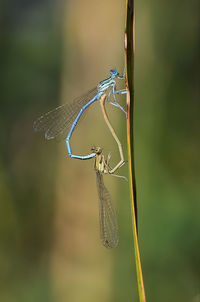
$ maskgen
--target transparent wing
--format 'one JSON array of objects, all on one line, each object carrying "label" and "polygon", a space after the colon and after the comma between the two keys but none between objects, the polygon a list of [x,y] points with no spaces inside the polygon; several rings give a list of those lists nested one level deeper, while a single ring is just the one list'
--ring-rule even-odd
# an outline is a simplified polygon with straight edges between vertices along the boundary
[{"label": "transparent wing", "polygon": [[105,247],[109,248],[113,248],[117,247],[118,243],[118,228],[116,212],[112,203],[111,197],[107,189],[104,184],[102,174],[98,171],[96,171],[96,176],[98,193],[99,197],[99,211],[100,231],[100,235],[102,243]]},{"label": "transparent wing", "polygon": [[85,104],[97,94],[97,91],[96,86],[95,88],[91,90],[84,95],[74,100],[74,102],[69,104],[65,104],[60,106],[38,118],[34,123],[33,127],[35,131],[43,131],[45,134],[45,138],[49,140],[49,139],[60,138],[60,137],[65,138],[68,134],[68,130],[71,128],[72,124],[80,110]]}]

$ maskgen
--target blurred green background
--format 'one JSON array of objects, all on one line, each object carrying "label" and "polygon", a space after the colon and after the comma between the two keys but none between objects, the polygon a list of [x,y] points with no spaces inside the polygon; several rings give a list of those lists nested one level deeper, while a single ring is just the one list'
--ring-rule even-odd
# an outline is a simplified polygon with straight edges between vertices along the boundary
[{"label": "blurred green background", "polygon": [[[138,301],[132,239],[128,184],[119,179],[104,177],[105,183],[111,194],[117,208],[120,232],[119,248],[107,251],[99,241],[98,206],[93,160],[81,162],[67,158],[65,142],[45,141],[43,135],[35,134],[32,128],[33,120],[43,113],[82,94],[106,77],[110,68],[116,68],[123,73],[124,63],[123,47],[125,2],[121,0],[83,1],[79,0],[63,1],[19,1],[9,0],[1,3],[1,46],[0,67],[1,71],[0,90],[1,97],[0,124],[0,302],[53,301],[59,302],[94,301]],[[199,137],[200,123],[200,59],[200,1],[136,1],[135,111],[135,158],[139,220],[139,241],[147,301],[200,301],[200,172],[200,141]],[[87,113],[87,117],[82,120],[72,139],[73,152],[85,154],[92,145],[103,146],[105,154],[112,150],[112,162],[118,161],[118,151],[102,119],[99,104],[95,104]],[[108,107],[108,112],[126,150],[126,124],[124,116],[119,110]],[[119,173],[127,176],[127,167],[123,167]]]}]

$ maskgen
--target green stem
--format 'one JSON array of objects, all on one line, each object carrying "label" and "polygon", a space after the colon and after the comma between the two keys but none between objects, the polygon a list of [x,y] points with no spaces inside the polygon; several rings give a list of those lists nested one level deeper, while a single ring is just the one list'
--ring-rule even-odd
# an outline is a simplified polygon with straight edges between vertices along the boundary
[{"label": "green stem", "polygon": [[126,76],[127,98],[127,139],[129,159],[129,167],[130,189],[131,200],[132,218],[132,225],[134,244],[135,257],[136,267],[137,280],[138,284],[139,300],[141,302],[146,302],[145,293],[142,272],[139,249],[138,240],[137,214],[136,186],[135,177],[134,154],[134,131],[133,124],[134,102],[134,65],[135,43],[135,19],[134,0],[126,0],[126,12],[125,35],[125,60]]}]

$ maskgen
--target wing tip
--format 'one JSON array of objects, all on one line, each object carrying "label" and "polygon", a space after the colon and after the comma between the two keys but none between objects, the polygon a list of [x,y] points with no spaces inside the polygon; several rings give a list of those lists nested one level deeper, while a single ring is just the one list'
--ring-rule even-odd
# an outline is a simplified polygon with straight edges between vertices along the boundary
[{"label": "wing tip", "polygon": [[102,244],[107,248],[111,248],[109,249],[114,248],[116,248],[118,246],[119,240],[117,237],[115,240],[112,240],[110,241],[106,238],[102,239],[101,240]]}]

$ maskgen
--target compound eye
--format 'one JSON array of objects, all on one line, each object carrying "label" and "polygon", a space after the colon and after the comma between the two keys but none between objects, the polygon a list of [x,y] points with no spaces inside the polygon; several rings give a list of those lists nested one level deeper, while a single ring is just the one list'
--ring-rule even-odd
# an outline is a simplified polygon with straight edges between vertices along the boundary
[{"label": "compound eye", "polygon": [[102,153],[102,149],[100,147],[96,147],[96,154],[101,154]]},{"label": "compound eye", "polygon": [[117,70],[113,69],[111,69],[110,72],[111,75],[115,76],[119,75],[119,72]]}]

